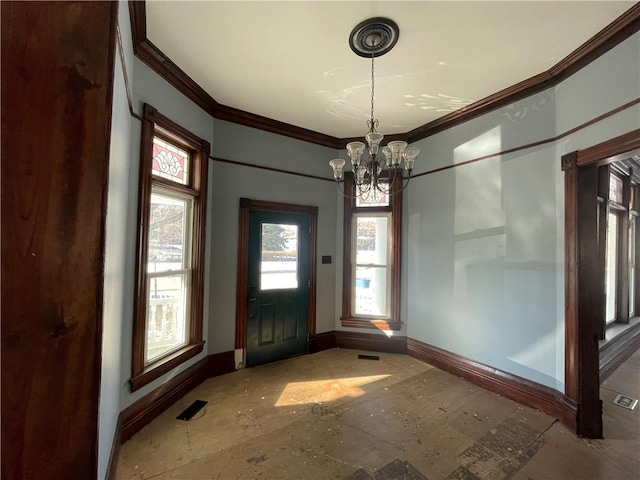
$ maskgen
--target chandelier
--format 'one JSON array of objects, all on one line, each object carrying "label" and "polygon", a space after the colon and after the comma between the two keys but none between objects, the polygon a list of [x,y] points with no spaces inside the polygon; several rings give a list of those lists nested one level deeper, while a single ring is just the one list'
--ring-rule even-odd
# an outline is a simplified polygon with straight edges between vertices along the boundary
[{"label": "chandelier", "polygon": [[[366,143],[359,141],[350,142],[345,146],[350,157],[355,187],[353,196],[366,198],[399,193],[405,189],[409,182],[416,158],[420,151],[416,148],[408,148],[406,141],[391,141],[381,149],[381,143],[384,137],[377,129],[379,123],[374,114],[375,74],[375,58],[384,55],[394,47],[399,37],[399,29],[396,23],[386,18],[378,17],[363,21],[354,28],[350,35],[350,48],[361,57],[371,57],[371,106],[370,119],[366,121],[369,131],[365,137]],[[340,193],[345,196],[344,188],[340,188],[344,175],[345,159],[336,158],[329,162]],[[401,188],[393,188],[397,179],[401,180]],[[406,169],[407,177],[403,176]]]}]

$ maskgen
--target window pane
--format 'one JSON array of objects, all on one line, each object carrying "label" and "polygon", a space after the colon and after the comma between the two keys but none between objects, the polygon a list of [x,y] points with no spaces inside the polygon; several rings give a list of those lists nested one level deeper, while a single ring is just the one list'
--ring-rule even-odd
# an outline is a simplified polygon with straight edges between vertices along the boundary
[{"label": "window pane", "polygon": [[153,153],[152,174],[170,180],[186,185],[188,182],[189,158],[189,154],[185,151],[155,136],[153,142]]},{"label": "window pane", "polygon": [[617,248],[618,218],[616,214],[610,213],[608,215],[607,235],[606,256],[605,291],[606,293],[606,322],[609,323],[615,320],[616,314],[616,301],[617,269]]},{"label": "window pane", "polygon": [[[389,197],[387,194],[383,193],[376,189],[372,188],[367,193],[361,196],[356,198],[356,207],[370,207],[389,206]],[[379,185],[383,190],[388,191],[389,189],[389,185],[388,181],[379,181]]]},{"label": "window pane", "polygon": [[191,234],[190,229],[191,221],[192,199],[170,196],[154,190],[151,196],[149,236],[148,272],[155,272],[184,269],[189,268],[189,246],[191,242]]},{"label": "window pane", "polygon": [[355,238],[357,239],[356,246],[356,264],[361,265],[387,265],[388,257],[389,218],[385,216],[368,217],[358,216],[356,220]]},{"label": "window pane", "polygon": [[298,287],[298,225],[263,223],[261,241],[261,290],[294,289]]},{"label": "window pane", "polygon": [[636,218],[634,215],[630,215],[629,222],[629,314],[632,315],[635,311],[635,266],[636,230],[635,226],[636,224]]},{"label": "window pane", "polygon": [[147,339],[145,353],[145,363],[148,363],[186,344],[188,326],[187,321],[187,273],[178,275],[156,276],[149,278],[148,307],[148,313],[146,329],[147,333]]},{"label": "window pane", "polygon": [[610,189],[609,198],[615,202],[622,203],[622,189],[623,183],[621,179],[614,175],[610,175]]},{"label": "window pane", "polygon": [[361,315],[382,316],[386,317],[389,315],[387,305],[388,294],[387,289],[387,268],[383,267],[357,267],[355,274],[355,315]]}]

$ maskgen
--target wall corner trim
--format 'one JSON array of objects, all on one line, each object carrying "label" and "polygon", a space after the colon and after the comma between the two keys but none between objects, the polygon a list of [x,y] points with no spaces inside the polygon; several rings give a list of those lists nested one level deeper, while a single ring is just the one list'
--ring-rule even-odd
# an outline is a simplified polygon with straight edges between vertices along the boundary
[{"label": "wall corner trim", "polygon": [[469,381],[529,407],[537,409],[556,418],[575,432],[576,426],[577,404],[562,393],[554,389],[481,363],[410,338],[407,341],[407,353],[416,359],[421,360],[450,373],[457,375]]}]

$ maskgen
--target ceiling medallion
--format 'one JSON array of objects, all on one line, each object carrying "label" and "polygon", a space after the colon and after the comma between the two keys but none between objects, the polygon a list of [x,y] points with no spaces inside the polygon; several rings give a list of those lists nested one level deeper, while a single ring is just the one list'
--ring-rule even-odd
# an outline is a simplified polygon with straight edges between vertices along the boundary
[{"label": "ceiling medallion", "polygon": [[399,29],[397,24],[393,21],[387,18],[381,17],[376,17],[364,21],[358,24],[351,32],[350,37],[350,46],[354,53],[362,57],[370,58],[382,56],[391,50],[397,42],[399,37]]},{"label": "ceiling medallion", "polygon": [[[386,195],[399,193],[405,189],[409,182],[416,158],[419,153],[418,148],[407,148],[407,141],[390,141],[387,146],[380,148],[380,144],[384,136],[377,132],[378,122],[374,115],[375,70],[374,59],[387,53],[395,46],[399,37],[399,29],[396,23],[387,18],[377,17],[362,22],[353,29],[349,38],[350,48],[359,56],[371,58],[371,114],[367,124],[369,131],[365,138],[367,144],[358,141],[347,144],[346,149],[351,161],[355,187],[353,196],[365,199],[375,198],[382,194]],[[346,160],[338,158],[329,162],[340,193],[346,196],[344,190],[341,186]],[[403,167],[407,172],[407,177],[403,176]]]}]

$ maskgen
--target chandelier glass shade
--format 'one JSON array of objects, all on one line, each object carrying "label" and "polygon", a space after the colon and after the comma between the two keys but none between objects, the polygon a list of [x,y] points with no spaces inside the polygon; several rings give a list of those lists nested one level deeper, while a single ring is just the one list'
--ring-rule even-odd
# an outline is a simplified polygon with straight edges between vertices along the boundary
[{"label": "chandelier glass shade", "polygon": [[[366,144],[360,141],[350,142],[345,146],[350,160],[355,186],[354,193],[355,197],[367,197],[381,193],[386,195],[398,193],[408,185],[419,149],[411,147],[405,141],[392,141],[380,148],[384,136],[377,132],[378,122],[374,115],[375,73],[375,57],[383,55],[393,48],[399,36],[399,30],[395,22],[384,18],[373,18],[360,23],[351,33],[350,44],[353,51],[360,56],[371,56],[371,116],[367,123],[369,130],[365,137]],[[346,160],[337,157],[329,162],[340,193],[345,194],[340,185],[344,178]],[[391,186],[396,184],[396,178],[401,180],[401,187],[393,190]]]}]

